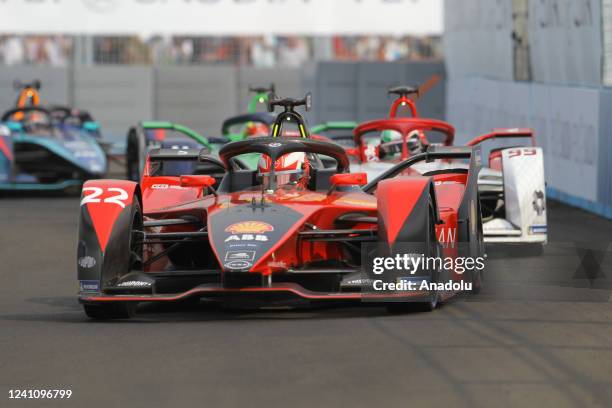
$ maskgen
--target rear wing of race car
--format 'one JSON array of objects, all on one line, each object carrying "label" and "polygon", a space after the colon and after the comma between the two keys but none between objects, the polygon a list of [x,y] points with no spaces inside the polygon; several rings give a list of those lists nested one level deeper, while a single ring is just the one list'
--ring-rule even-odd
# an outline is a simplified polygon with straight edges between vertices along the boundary
[{"label": "rear wing of race car", "polygon": [[478,136],[467,143],[467,146],[475,146],[487,140],[491,140],[501,138],[527,138],[531,139],[532,146],[536,145],[534,132],[533,129],[527,128],[501,128],[497,129],[493,129],[490,133]]}]

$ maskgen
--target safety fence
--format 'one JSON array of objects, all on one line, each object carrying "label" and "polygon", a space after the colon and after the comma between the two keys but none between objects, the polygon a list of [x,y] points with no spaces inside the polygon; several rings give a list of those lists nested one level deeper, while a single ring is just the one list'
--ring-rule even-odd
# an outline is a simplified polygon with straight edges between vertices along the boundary
[{"label": "safety fence", "polygon": [[309,61],[376,61],[383,62],[437,60],[442,60],[441,36],[437,35],[414,36],[354,35],[328,35],[322,36],[292,35],[196,36],[174,35],[151,35],[147,36],[131,35],[22,35],[13,33],[6,35],[0,34],[0,66],[31,65],[62,67],[77,65],[154,65],[158,66],[221,65],[251,66],[260,68],[283,67],[298,67]]}]

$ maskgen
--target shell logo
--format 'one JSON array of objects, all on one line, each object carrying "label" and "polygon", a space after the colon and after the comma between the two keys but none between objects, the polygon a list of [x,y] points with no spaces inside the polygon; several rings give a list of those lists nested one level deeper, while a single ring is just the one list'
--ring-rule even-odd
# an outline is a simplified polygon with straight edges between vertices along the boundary
[{"label": "shell logo", "polygon": [[235,223],[227,227],[224,231],[234,234],[240,234],[244,233],[249,234],[261,234],[266,232],[270,232],[274,230],[273,226],[267,223],[259,221],[247,221],[243,222]]},{"label": "shell logo", "polygon": [[376,202],[363,200],[361,199],[347,197],[343,197],[335,201],[334,204],[346,205],[357,206],[371,207],[376,208]]}]

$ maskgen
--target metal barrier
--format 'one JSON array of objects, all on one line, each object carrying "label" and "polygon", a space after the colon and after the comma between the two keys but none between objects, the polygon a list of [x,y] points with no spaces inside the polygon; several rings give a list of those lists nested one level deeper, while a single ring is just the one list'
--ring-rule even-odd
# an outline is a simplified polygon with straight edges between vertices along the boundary
[{"label": "metal barrier", "polygon": [[480,78],[449,79],[448,88],[447,113],[450,122],[457,126],[457,142],[465,142],[476,135],[485,133],[496,127],[534,127],[538,145],[543,147],[545,155],[546,177],[549,196],[607,217],[612,218],[612,180],[609,176],[612,169],[612,143],[608,140],[612,130],[612,91],[582,87],[574,87],[496,80]]},{"label": "metal barrier", "polygon": [[[24,81],[39,78],[43,85],[41,96],[44,104],[65,104],[89,110],[101,123],[106,135],[122,141],[128,128],[141,120],[169,120],[184,124],[208,135],[219,135],[222,120],[245,110],[248,97],[248,85],[275,83],[278,95],[299,96],[308,91],[313,92],[314,110],[307,115],[310,123],[326,120],[363,120],[387,115],[391,100],[387,98],[386,87],[400,83],[412,84],[425,81],[433,74],[444,75],[443,63],[408,62],[394,63],[341,63],[328,62],[293,68],[262,68],[227,66],[79,66],[71,69],[27,66],[4,67],[0,72],[0,107],[6,109],[14,105],[15,92],[12,88],[13,81],[17,79]],[[445,88],[442,82],[419,101],[423,115],[443,118]]]}]

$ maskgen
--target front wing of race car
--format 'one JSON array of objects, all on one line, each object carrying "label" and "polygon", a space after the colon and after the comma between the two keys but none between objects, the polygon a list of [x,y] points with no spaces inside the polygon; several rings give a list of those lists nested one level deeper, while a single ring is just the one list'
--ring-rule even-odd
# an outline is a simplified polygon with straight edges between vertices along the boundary
[{"label": "front wing of race car", "polygon": [[[349,302],[354,301],[384,302],[394,298],[424,298],[428,296],[428,292],[415,290],[408,292],[382,293],[346,291],[326,292],[310,290],[297,283],[287,282],[282,282],[258,287],[228,287],[218,283],[207,283],[199,285],[181,293],[163,294],[129,294],[89,293],[81,291],[79,298],[80,303],[121,302],[176,302],[193,298],[211,301],[220,301],[236,305],[249,303],[253,305],[258,304],[272,307],[276,301],[283,306],[305,304],[312,302],[325,301]],[[337,271],[329,271],[333,274]]]}]

